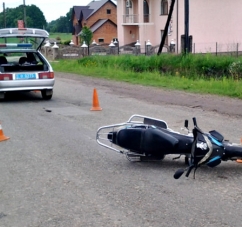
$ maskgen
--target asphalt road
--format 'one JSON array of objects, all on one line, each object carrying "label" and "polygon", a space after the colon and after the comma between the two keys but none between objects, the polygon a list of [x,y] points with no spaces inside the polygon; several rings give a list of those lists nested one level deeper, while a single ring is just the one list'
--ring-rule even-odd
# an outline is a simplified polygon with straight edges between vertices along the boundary
[{"label": "asphalt road", "polygon": [[[185,166],[184,159],[172,160],[173,156],[168,156],[161,162],[131,163],[124,156],[99,146],[95,140],[96,132],[100,126],[127,121],[130,116],[136,113],[163,119],[167,122],[170,128],[180,130],[185,119],[189,119],[192,129],[192,117],[196,117],[200,127],[205,130],[217,129],[228,139],[238,143],[242,135],[242,101],[212,96],[202,96],[161,90],[106,81],[56,73],[56,81],[53,98],[49,101],[43,101],[39,93],[10,94],[6,100],[0,103],[0,120],[3,131],[10,139],[0,143],[0,227],[75,227],[177,227],[190,226],[203,227],[240,227],[242,220],[241,212],[242,188],[242,165],[235,162],[226,162],[215,168],[204,167],[197,170],[196,179],[183,177],[178,180],[173,179],[173,175],[176,170]],[[91,111],[93,88],[97,89],[99,101],[102,111]]]}]

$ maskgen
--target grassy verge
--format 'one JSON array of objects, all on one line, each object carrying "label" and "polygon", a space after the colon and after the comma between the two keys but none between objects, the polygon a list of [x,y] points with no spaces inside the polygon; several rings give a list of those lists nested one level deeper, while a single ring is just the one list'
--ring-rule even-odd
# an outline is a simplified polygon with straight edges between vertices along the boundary
[{"label": "grassy verge", "polygon": [[242,58],[236,58],[229,56],[221,56],[221,57],[209,55],[187,55],[189,56],[164,54],[160,56],[91,56],[76,60],[61,60],[58,62],[53,62],[52,65],[55,71],[60,71],[95,77],[105,78],[110,80],[123,81],[131,83],[177,90],[189,91],[187,92],[214,94],[225,96],[234,97],[242,99]]}]

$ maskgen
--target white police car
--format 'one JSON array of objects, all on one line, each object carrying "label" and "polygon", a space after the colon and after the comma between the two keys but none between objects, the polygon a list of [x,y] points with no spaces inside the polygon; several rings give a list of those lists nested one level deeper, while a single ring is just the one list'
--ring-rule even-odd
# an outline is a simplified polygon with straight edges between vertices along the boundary
[{"label": "white police car", "polygon": [[53,87],[55,82],[53,69],[48,61],[40,51],[40,49],[43,44],[45,40],[49,35],[47,31],[41,29],[27,28],[6,28],[4,29],[0,29],[0,97],[2,100],[5,96],[6,92],[15,91],[41,91],[42,97],[43,99],[48,100],[52,98],[53,92]]}]

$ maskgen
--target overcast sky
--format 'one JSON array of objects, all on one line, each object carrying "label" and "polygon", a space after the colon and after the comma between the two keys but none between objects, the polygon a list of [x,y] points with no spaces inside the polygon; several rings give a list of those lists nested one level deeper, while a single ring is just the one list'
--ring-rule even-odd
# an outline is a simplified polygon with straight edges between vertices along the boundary
[{"label": "overcast sky", "polygon": [[[89,4],[92,0],[25,0],[25,4],[28,5],[36,5],[43,13],[47,21],[48,22],[52,22],[50,21],[55,20],[62,16],[66,16],[66,14],[69,10],[71,8],[75,5],[76,6],[84,6]],[[23,4],[24,0],[3,0],[1,6],[1,13],[3,10],[3,3],[5,3],[5,8],[15,8]]]}]

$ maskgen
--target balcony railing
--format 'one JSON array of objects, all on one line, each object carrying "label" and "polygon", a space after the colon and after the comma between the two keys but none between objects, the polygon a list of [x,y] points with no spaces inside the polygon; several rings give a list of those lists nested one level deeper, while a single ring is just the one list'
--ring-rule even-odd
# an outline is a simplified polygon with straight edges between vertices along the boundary
[{"label": "balcony railing", "polygon": [[144,23],[149,23],[150,21],[149,17],[151,16],[148,14],[144,14],[143,18],[144,16]]},{"label": "balcony railing", "polygon": [[149,17],[151,16],[149,14],[143,15],[143,21],[139,21],[139,15],[135,14],[134,15],[126,14],[128,15],[123,15],[123,23],[130,23],[128,24],[132,23],[130,24],[135,23],[133,24],[138,23],[149,23],[150,21]]},{"label": "balcony railing", "polygon": [[131,15],[127,14],[129,15],[123,15],[123,23],[138,23],[139,22],[138,19],[139,19],[138,16],[140,15]]}]

